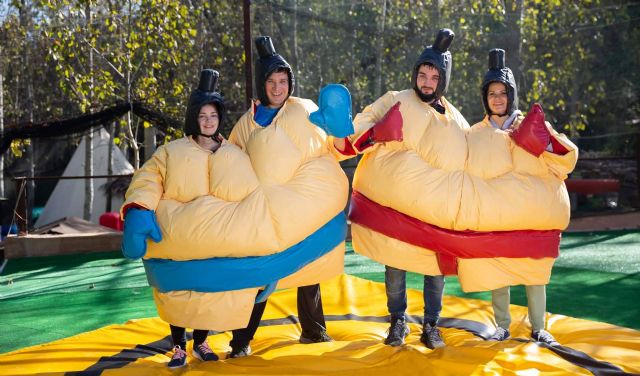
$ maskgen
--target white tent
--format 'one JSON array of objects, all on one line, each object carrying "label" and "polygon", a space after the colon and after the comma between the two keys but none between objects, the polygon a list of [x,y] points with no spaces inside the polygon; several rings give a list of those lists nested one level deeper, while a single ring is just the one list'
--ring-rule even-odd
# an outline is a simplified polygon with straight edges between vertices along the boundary
[{"label": "white tent", "polygon": [[[85,179],[59,180],[35,224],[36,228],[66,217],[83,217],[85,197]],[[108,175],[108,149],[110,142],[110,136],[104,128],[100,128],[100,130],[94,133],[93,142],[93,175]],[[107,182],[106,178],[93,179],[94,185],[93,212],[89,221],[97,224],[100,217],[106,210],[107,195],[101,187]],[[84,176],[86,138],[84,136],[81,142],[64,171],[63,176]],[[119,148],[115,147],[112,154],[113,164],[113,175],[132,174],[134,169]],[[111,205],[112,211],[117,211],[123,202],[123,197],[112,197]]]}]

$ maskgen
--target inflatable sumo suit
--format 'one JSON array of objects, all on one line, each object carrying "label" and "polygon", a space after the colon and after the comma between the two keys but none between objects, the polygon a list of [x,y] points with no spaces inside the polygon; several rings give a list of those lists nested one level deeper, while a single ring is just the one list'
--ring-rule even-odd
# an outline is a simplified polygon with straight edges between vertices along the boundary
[{"label": "inflatable sumo suit", "polygon": [[[464,118],[443,96],[450,80],[451,54],[447,49],[453,36],[441,31],[432,46],[427,47],[417,60],[414,69],[414,90],[387,93],[355,117],[356,136],[348,138],[354,151],[365,153],[355,172],[350,214],[354,250],[383,264],[427,275],[458,274],[464,291],[489,290],[512,284],[543,284],[548,282],[550,268],[558,252],[560,231],[567,226],[569,218],[569,201],[563,180],[576,163],[577,149],[565,137],[553,132],[554,139],[569,150],[564,156],[546,152],[537,158],[514,144],[506,132],[494,132],[491,127],[470,127]],[[367,145],[367,133],[398,101],[403,125],[403,141],[377,143],[365,150],[360,146]],[[444,113],[422,100],[415,85],[417,69],[427,61],[439,69],[441,79],[435,93],[444,108]]]},{"label": "inflatable sumo suit", "polygon": [[[511,70],[505,66],[504,50],[494,49],[489,54],[489,68],[485,75],[481,90],[486,116],[482,121],[472,126],[467,135],[469,153],[466,170],[468,178],[465,191],[476,204],[475,208],[462,206],[459,218],[470,229],[487,232],[510,231],[514,234],[523,234],[531,239],[519,249],[517,257],[499,257],[458,258],[458,269],[461,285],[465,291],[490,290],[510,285],[539,285],[548,284],[553,264],[558,254],[558,246],[534,239],[536,235],[556,234],[559,241],[560,232],[568,226],[570,217],[570,203],[564,181],[576,165],[578,154],[577,147],[564,135],[557,132],[544,120],[541,107],[534,105],[528,116],[542,122],[551,135],[549,147],[539,156],[534,156],[518,145],[507,132],[492,127],[489,118],[491,114],[487,100],[488,86],[493,82],[501,82],[507,87],[507,114],[517,116],[512,126],[516,130],[522,123],[524,118],[519,112],[516,82]],[[474,211],[485,214],[479,217]]]},{"label": "inflatable sumo suit", "polygon": [[[224,142],[215,153],[202,149],[188,136],[161,146],[135,175],[127,193],[123,209],[133,205],[154,211],[163,237],[159,243],[147,242],[147,251],[143,261],[160,317],[171,324],[184,327],[222,331],[246,327],[259,289],[269,292],[279,287],[313,284],[342,273],[347,219],[342,212],[347,199],[348,183],[338,164],[328,154],[325,133],[308,123],[307,113],[315,108],[311,101],[292,99],[280,116],[276,126],[258,130],[246,139],[242,149],[232,143]],[[209,101],[211,93],[198,89],[192,94],[187,111],[187,119]],[[184,125],[188,133],[190,122]]]},{"label": "inflatable sumo suit", "polygon": [[[329,147],[330,139],[324,131],[309,120],[311,113],[317,115],[321,112],[313,101],[292,96],[295,80],[292,68],[281,55],[277,54],[269,37],[260,37],[255,40],[259,57],[255,64],[255,85],[259,102],[265,106],[270,103],[265,90],[265,83],[271,73],[277,70],[283,70],[287,73],[289,82],[288,98],[267,127],[263,127],[254,120],[258,104],[254,102],[250,109],[236,122],[228,141],[247,153],[269,202],[269,209],[274,215],[274,225],[287,226],[287,232],[282,231],[279,237],[299,236],[293,234],[306,234],[330,221],[340,222],[342,241],[346,236],[346,217],[342,213],[347,203],[348,189],[348,180]],[[340,242],[331,251],[301,271],[279,282],[278,288],[312,285],[342,273],[344,260],[344,243]],[[350,112],[338,118],[350,117]],[[327,116],[331,111],[324,111]]]}]

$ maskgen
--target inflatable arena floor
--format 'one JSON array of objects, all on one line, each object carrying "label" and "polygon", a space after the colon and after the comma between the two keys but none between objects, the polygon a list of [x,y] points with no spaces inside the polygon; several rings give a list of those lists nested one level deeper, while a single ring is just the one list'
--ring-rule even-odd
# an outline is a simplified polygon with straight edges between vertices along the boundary
[{"label": "inflatable arena floor", "polygon": [[300,328],[296,316],[296,291],[291,289],[276,292],[270,298],[259,329],[252,343],[253,356],[225,360],[231,333],[210,333],[209,344],[222,360],[204,363],[190,355],[192,341],[188,345],[189,361],[187,367],[171,371],[166,365],[171,355],[171,342],[167,324],[157,317],[141,263],[122,260],[116,252],[109,253],[10,260],[0,277],[0,375],[200,375],[204,374],[235,375],[587,375],[639,374],[640,367],[640,232],[565,236],[548,293],[547,328],[562,345],[552,348],[532,341],[522,288],[512,287],[512,338],[503,342],[484,341],[496,329],[488,294],[462,294],[453,277],[448,277],[440,325],[447,347],[430,351],[420,342],[422,306],[421,277],[416,275],[409,276],[409,309],[411,332],[404,347],[392,347],[382,344],[389,326],[383,278],[383,267],[349,251],[345,261],[345,273],[321,285],[328,330],[335,342],[299,345]]}]

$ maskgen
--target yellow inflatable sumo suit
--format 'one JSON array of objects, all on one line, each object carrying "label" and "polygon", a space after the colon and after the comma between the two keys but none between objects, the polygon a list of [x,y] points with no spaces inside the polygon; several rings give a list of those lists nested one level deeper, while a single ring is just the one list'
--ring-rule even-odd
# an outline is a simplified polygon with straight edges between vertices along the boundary
[{"label": "yellow inflatable sumo suit", "polygon": [[[578,154],[577,147],[564,135],[557,132],[547,123],[552,138],[566,149],[567,153],[562,155],[547,151],[536,157],[518,146],[506,132],[492,127],[487,117],[470,128],[467,134],[469,152],[463,189],[463,199],[457,221],[458,227],[479,231],[546,230],[563,230],[568,226],[570,217],[570,203],[564,181],[576,165]],[[458,258],[458,269],[461,285],[465,291],[476,291],[491,290],[510,285],[541,285],[548,284],[555,257],[525,257]],[[536,255],[537,245],[533,241],[529,248],[532,256]],[[515,122],[516,129],[524,117],[520,116]]]},{"label": "yellow inflatable sumo suit", "polygon": [[[443,114],[419,99],[412,89],[399,92],[388,92],[354,118],[355,137],[350,138],[356,150],[360,139],[395,103],[400,102],[399,110],[403,120],[403,141],[375,145],[367,150],[357,167],[353,180],[352,217],[355,210],[360,208],[356,195],[361,195],[381,207],[389,208],[420,221],[445,229],[454,229],[460,205],[467,151],[465,133],[469,126],[463,116],[442,96],[441,101],[446,110]],[[429,275],[441,275],[435,251],[398,239],[393,233],[374,228],[368,223],[362,223],[359,218],[352,218],[352,233],[354,250],[383,264],[397,268]],[[377,217],[377,221],[390,230],[399,227],[394,220],[377,212],[364,218]]]},{"label": "yellow inflatable sumo suit", "polygon": [[[577,148],[564,136],[552,130],[552,138],[569,152],[561,155],[546,151],[537,158],[515,144],[506,132],[494,130],[484,122],[470,128],[462,116],[445,98],[441,98],[444,114],[419,99],[412,89],[399,92],[389,92],[371,105],[355,118],[356,136],[350,138],[354,151],[366,151],[354,174],[351,213],[353,244],[356,251],[383,264],[427,275],[458,274],[464,291],[479,291],[520,284],[535,285],[548,283],[552,265],[558,253],[560,233],[568,224],[570,214],[568,195],[563,181],[577,162]],[[375,145],[365,150],[358,150],[368,132],[398,101],[403,121],[403,140]]]},{"label": "yellow inflatable sumo suit", "polygon": [[[327,148],[327,135],[307,120],[309,113],[318,109],[312,101],[290,98],[281,110],[272,126],[263,129],[252,122],[252,110],[243,116],[230,140],[243,148],[226,142],[214,153],[202,149],[189,137],[171,142],[159,148],[134,176],[122,208],[132,204],[155,211],[163,240],[158,243],[149,242],[145,259],[181,261],[275,255],[303,241],[342,212],[347,201],[348,185],[347,178]],[[184,290],[162,292],[154,288],[154,296],[160,317],[177,326],[221,331],[246,327],[259,286],[231,291],[207,292]],[[341,273],[343,269],[344,237],[333,250],[278,283],[278,287],[289,287],[317,283]]]}]

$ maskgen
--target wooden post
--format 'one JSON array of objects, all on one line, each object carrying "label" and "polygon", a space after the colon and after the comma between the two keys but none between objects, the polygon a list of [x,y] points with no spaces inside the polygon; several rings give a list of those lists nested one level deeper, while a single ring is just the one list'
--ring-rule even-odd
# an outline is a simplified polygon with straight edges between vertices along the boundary
[{"label": "wooden post", "polygon": [[639,210],[640,208],[640,130],[636,135],[636,181],[637,193],[636,206]]},{"label": "wooden post", "polygon": [[16,199],[16,206],[15,210],[16,224],[18,228],[18,233],[21,235],[28,233],[28,205],[28,188],[27,179],[23,177],[14,179],[16,186],[16,190],[17,194]]}]

